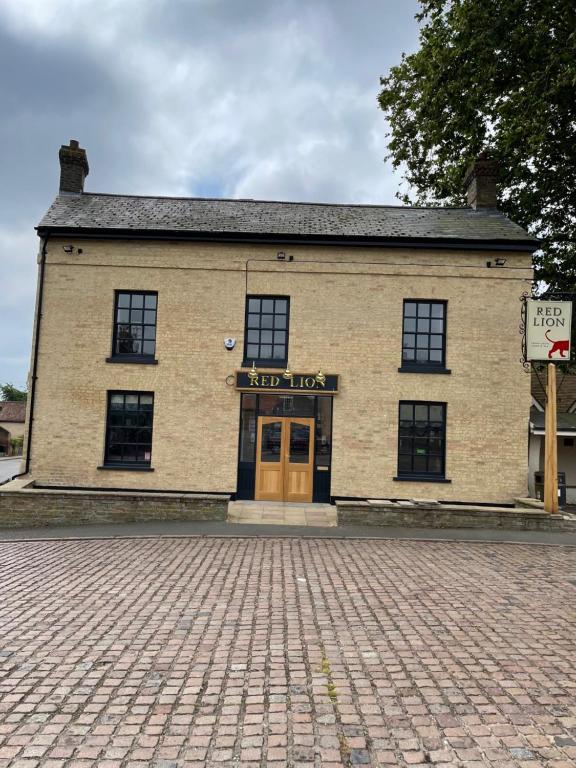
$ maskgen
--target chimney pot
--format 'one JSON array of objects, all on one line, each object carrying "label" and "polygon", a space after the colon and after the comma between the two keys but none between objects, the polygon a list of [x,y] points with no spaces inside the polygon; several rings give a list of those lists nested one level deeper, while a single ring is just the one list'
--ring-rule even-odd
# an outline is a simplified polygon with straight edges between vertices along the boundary
[{"label": "chimney pot", "polygon": [[497,200],[497,183],[499,172],[499,166],[498,162],[490,157],[486,151],[479,154],[478,158],[468,166],[464,179],[464,188],[466,193],[468,205],[474,209],[483,208],[496,208],[498,203]]},{"label": "chimney pot", "polygon": [[89,172],[89,167],[85,149],[81,148],[77,140],[71,139],[69,145],[62,145],[59,151],[60,171],[60,175],[59,194],[82,194],[84,187],[84,181]]}]

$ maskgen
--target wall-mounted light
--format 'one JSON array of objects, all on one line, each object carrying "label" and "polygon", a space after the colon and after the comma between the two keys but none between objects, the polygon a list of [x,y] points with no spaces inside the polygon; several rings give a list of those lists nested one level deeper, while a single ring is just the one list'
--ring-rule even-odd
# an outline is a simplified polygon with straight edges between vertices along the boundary
[{"label": "wall-mounted light", "polygon": [[283,261],[287,261],[292,262],[294,258],[293,255],[288,255],[284,252],[278,252],[276,256],[277,260]]},{"label": "wall-mounted light", "polygon": [[289,368],[288,364],[285,370],[282,375],[284,379],[290,380],[293,378],[293,374]]},{"label": "wall-mounted light", "polygon": [[488,268],[495,267],[503,267],[506,263],[506,259],[501,257],[497,257],[494,262],[490,261],[486,261],[486,265]]},{"label": "wall-mounted light", "polygon": [[72,245],[64,245],[66,246],[62,246],[63,251],[68,254],[72,254],[74,251],[74,246]]},{"label": "wall-mounted light", "polygon": [[321,370],[319,370],[315,377],[315,381],[319,384],[324,384],[326,380],[326,377]]},{"label": "wall-mounted light", "polygon": [[253,361],[252,367],[248,372],[248,377],[251,382],[256,381],[257,381],[258,377],[258,372],[255,365],[255,362]]}]

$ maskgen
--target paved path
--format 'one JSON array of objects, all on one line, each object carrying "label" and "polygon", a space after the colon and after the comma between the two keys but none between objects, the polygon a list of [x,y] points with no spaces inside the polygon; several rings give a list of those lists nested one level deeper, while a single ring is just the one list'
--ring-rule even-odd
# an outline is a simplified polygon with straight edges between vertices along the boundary
[{"label": "paved path", "polygon": [[15,457],[17,458],[1,459],[0,462],[0,483],[4,482],[20,471],[21,457]]},{"label": "paved path", "polygon": [[481,768],[572,768],[576,763],[576,551],[568,547],[445,542],[236,538],[213,538],[0,542],[0,766],[55,768],[177,768],[181,766],[334,767],[351,765]]}]

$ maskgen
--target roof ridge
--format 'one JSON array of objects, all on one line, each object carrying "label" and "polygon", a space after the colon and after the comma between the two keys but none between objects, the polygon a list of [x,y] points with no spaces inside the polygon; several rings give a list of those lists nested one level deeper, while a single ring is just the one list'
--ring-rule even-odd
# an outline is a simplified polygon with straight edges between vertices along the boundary
[{"label": "roof ridge", "polygon": [[[195,196],[173,196],[141,195],[118,193],[85,192],[75,197],[79,198],[92,196],[97,197],[128,198],[133,199],[166,200],[202,201],[211,202],[246,202],[258,204],[275,204],[308,206],[356,208],[411,210],[428,210],[437,211],[460,210],[478,213],[485,213],[486,209],[476,210],[468,206],[419,206],[393,205],[369,203],[340,203],[305,201],[277,200],[270,200],[254,198],[199,197]],[[492,207],[491,212],[495,211],[501,215],[506,215],[501,211]],[[66,195],[66,200],[71,196]]]}]

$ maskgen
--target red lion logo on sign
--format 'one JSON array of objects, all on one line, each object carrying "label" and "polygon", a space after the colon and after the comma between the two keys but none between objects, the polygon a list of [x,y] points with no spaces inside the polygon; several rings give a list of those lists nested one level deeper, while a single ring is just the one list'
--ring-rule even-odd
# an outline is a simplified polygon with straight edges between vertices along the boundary
[{"label": "red lion logo on sign", "polygon": [[559,351],[560,357],[565,358],[567,353],[569,352],[569,339],[555,341],[548,336],[549,331],[545,331],[545,335],[548,341],[553,345],[548,353],[548,358],[551,358],[554,353]]}]

